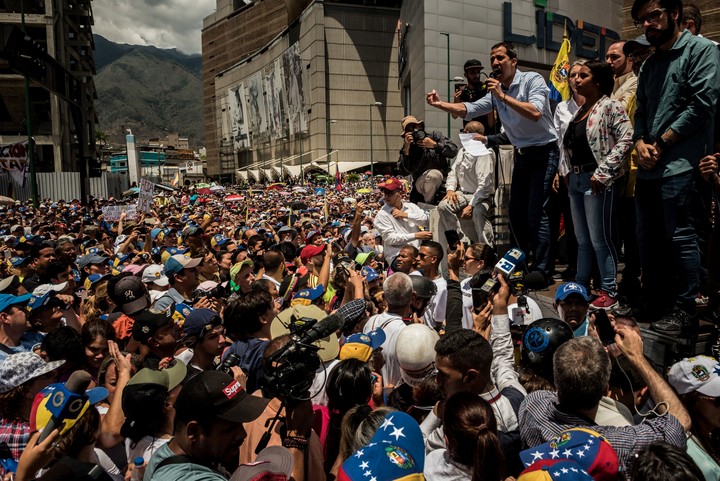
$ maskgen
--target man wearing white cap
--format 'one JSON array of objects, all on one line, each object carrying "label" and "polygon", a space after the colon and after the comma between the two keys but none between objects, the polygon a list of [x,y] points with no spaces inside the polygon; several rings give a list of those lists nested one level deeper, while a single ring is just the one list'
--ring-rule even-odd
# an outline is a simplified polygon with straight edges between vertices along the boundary
[{"label": "man wearing white cap", "polygon": [[671,368],[668,375],[668,382],[676,390],[689,413],[692,421],[692,425],[687,443],[687,452],[701,470],[707,480],[720,478],[720,363],[714,358],[706,356],[699,356],[692,358],[686,358],[675,364]]},{"label": "man wearing white cap", "polygon": [[142,282],[146,284],[151,298],[151,303],[154,302],[162,296],[169,288],[169,279],[164,273],[164,269],[162,265],[153,264],[146,267],[142,273]]}]

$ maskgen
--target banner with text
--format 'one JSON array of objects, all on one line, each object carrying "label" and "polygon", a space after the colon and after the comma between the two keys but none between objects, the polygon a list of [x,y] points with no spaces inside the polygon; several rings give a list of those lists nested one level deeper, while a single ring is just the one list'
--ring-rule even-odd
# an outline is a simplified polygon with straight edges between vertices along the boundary
[{"label": "banner with text", "polygon": [[22,187],[24,186],[26,177],[28,172],[28,142],[19,143],[0,146],[0,169],[9,173],[15,182]]},{"label": "banner with text", "polygon": [[154,184],[146,179],[141,179],[140,183],[140,187],[137,206],[137,211],[143,212],[150,213],[152,209],[153,203],[153,194]]}]

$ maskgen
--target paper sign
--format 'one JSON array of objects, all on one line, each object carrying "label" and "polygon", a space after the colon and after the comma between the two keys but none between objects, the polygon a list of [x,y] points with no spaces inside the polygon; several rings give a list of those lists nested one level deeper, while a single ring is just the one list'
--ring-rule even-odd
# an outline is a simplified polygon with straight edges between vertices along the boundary
[{"label": "paper sign", "polygon": [[463,147],[467,153],[473,156],[479,156],[489,154],[490,152],[487,148],[484,143],[478,140],[472,140],[478,134],[472,133],[460,133],[459,135]]},{"label": "paper sign", "polygon": [[125,211],[127,220],[134,220],[137,216],[137,209],[136,205],[117,205],[115,206],[107,206],[102,208],[103,215],[105,220],[109,222],[115,222],[119,221],[121,213]]},{"label": "paper sign", "polygon": [[154,184],[146,179],[141,179],[140,183],[140,187],[137,206],[137,210],[143,212],[150,213],[152,209],[153,204],[153,200],[152,200]]},{"label": "paper sign", "polygon": [[22,187],[25,183],[25,179],[28,172],[28,142],[24,142],[13,144],[0,146],[0,169],[9,173],[15,182]]}]

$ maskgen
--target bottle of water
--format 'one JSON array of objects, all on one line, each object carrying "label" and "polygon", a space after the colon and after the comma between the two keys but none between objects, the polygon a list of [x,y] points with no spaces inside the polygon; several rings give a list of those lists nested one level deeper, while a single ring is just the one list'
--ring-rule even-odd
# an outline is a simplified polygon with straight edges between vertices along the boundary
[{"label": "bottle of water", "polygon": [[144,459],[142,456],[137,456],[133,461],[133,469],[131,477],[131,481],[143,481],[146,467]]}]

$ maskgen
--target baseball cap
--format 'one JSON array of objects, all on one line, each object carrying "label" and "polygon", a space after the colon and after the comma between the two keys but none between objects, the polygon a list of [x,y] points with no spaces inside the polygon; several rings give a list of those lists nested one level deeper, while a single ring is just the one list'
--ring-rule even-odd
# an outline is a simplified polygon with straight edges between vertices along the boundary
[{"label": "baseball cap", "polygon": [[376,270],[371,267],[367,266],[363,266],[361,270],[362,274],[365,278],[367,282],[371,282],[376,280],[380,277]]},{"label": "baseball cap", "polygon": [[226,244],[230,239],[225,237],[221,234],[217,234],[212,237],[211,242],[211,246],[213,247],[222,246]]},{"label": "baseball cap", "polygon": [[322,284],[318,284],[315,288],[305,288],[300,290],[293,296],[293,300],[298,299],[303,299],[312,302],[316,300],[322,296],[324,292],[324,288]]},{"label": "baseball cap", "polygon": [[337,477],[338,481],[366,481],[374,477],[378,481],[402,480],[407,481],[422,481],[425,458],[423,437],[418,423],[408,414],[401,412],[390,412],[386,416],[369,443],[352,454],[341,466]]},{"label": "baseball cap", "polygon": [[596,481],[615,481],[617,478],[619,461],[616,452],[607,440],[597,432],[583,428],[578,428],[565,431],[552,441],[534,447],[521,452],[520,457],[525,467],[530,467],[534,462],[542,460],[544,461],[562,459],[568,459],[574,461]]},{"label": "baseball cap", "polygon": [[171,247],[169,248],[168,248],[166,252],[167,252],[172,256],[180,254],[184,254],[188,252],[189,250],[188,248],[176,247]]},{"label": "baseball cap", "polygon": [[218,313],[210,309],[204,308],[199,308],[197,309],[193,309],[185,318],[183,326],[183,337],[198,336],[201,338],[215,327],[222,325],[223,322]]},{"label": "baseball cap", "polygon": [[244,388],[229,374],[219,371],[204,371],[197,374],[185,383],[175,402],[176,419],[186,421],[205,419],[218,419],[238,423],[247,423],[255,420],[262,414],[270,400],[256,396],[248,395]]},{"label": "baseball cap", "polygon": [[89,265],[96,264],[105,264],[108,259],[107,257],[98,255],[99,254],[87,254],[82,256],[78,258],[77,263],[78,267],[83,268]]},{"label": "baseball cap", "polygon": [[31,310],[30,315],[33,316],[51,307],[52,307],[51,301],[55,298],[56,292],[51,290],[43,295],[39,296],[33,294],[28,301],[28,306]]},{"label": "baseball cap", "polygon": [[203,229],[198,226],[195,225],[191,225],[186,227],[182,230],[182,237],[185,238],[195,235],[199,235],[203,233]]},{"label": "baseball cap", "polygon": [[172,307],[164,311],[160,311],[153,309],[148,309],[144,310],[134,318],[132,337],[144,344],[161,328],[173,322],[173,316],[175,309]]},{"label": "baseball cap", "polygon": [[398,179],[393,177],[388,179],[385,181],[378,184],[379,189],[391,192],[397,191],[403,189],[403,185]]},{"label": "baseball cap", "polygon": [[558,459],[554,460],[537,461],[520,473],[516,481],[593,481],[593,478],[574,461],[567,459]]},{"label": "baseball cap", "polygon": [[411,115],[403,118],[401,122],[402,129],[403,131],[401,135],[404,134],[405,130],[406,129],[408,125],[415,124],[424,127],[424,122]]},{"label": "baseball cap", "polygon": [[[274,339],[283,335],[290,333],[291,324],[302,322],[302,318],[313,319],[319,321],[326,318],[327,314],[316,305],[301,305],[297,304],[280,312],[271,324],[271,338]],[[318,355],[323,362],[328,362],[334,359],[338,356],[340,350],[339,343],[337,336],[334,333],[329,336],[319,340],[313,344],[319,348]]]},{"label": "baseball cap", "polygon": [[309,232],[308,233],[305,238],[307,244],[310,244],[314,239],[316,237],[321,235],[321,231],[313,230]]},{"label": "baseball cap", "polygon": [[29,258],[25,257],[13,256],[15,257],[11,257],[8,261],[13,267],[19,267]]},{"label": "baseball cap", "polygon": [[232,475],[229,481],[285,481],[291,478],[294,463],[293,458],[288,449],[281,446],[268,446],[257,455],[254,462],[240,465]]},{"label": "baseball cap", "polygon": [[60,284],[43,284],[38,286],[33,290],[32,295],[36,297],[41,297],[48,293],[52,291],[53,292],[57,293],[61,292],[67,288],[67,282],[64,282]]},{"label": "baseball cap", "polygon": [[176,274],[180,273],[184,269],[188,269],[197,267],[201,263],[203,259],[202,257],[192,258],[187,257],[181,254],[173,255],[165,261],[165,273],[168,278],[172,278]]},{"label": "baseball cap", "polygon": [[357,359],[363,362],[368,362],[372,355],[373,351],[377,349],[385,342],[386,336],[382,329],[376,329],[366,334],[364,333],[356,333],[351,335],[346,338],[345,342],[341,347],[339,356],[340,360],[351,359]]},{"label": "baseball cap", "polygon": [[44,375],[50,372],[64,364],[65,360],[46,362],[43,358],[36,354],[31,352],[23,352],[8,356],[4,361],[0,362],[0,393],[5,393],[25,383],[30,380]]},{"label": "baseball cap", "polygon": [[31,294],[27,294],[19,296],[8,294],[0,294],[0,311],[3,311],[11,306],[20,305],[24,305],[29,301],[32,296]]},{"label": "baseball cap", "polygon": [[470,59],[465,62],[464,66],[464,70],[466,71],[471,68],[478,68],[482,69],[483,68],[482,64],[479,60],[475,59]]},{"label": "baseball cap", "polygon": [[704,395],[712,397],[720,397],[720,364],[715,358],[707,356],[697,356],[690,358],[686,358],[673,365],[670,369],[668,376],[668,381],[676,390],[681,395],[696,391]]},{"label": "baseball cap", "polygon": [[111,276],[108,274],[91,274],[85,279],[84,286],[86,290],[91,290],[95,285],[101,281],[109,278]]},{"label": "baseball cap", "polygon": [[127,382],[127,386],[142,384],[155,384],[163,387],[169,392],[180,384],[184,379],[187,373],[187,367],[182,361],[175,361],[172,366],[161,370],[144,368],[139,371]]},{"label": "baseball cap", "polygon": [[229,272],[231,281],[232,280],[234,280],[235,276],[241,271],[243,267],[247,266],[254,267],[254,265],[253,261],[249,259],[246,259],[242,261],[237,263],[232,266]]},{"label": "baseball cap", "polygon": [[168,277],[164,275],[164,269],[162,265],[156,264],[152,264],[145,268],[142,274],[142,282],[147,284],[150,283],[154,283],[160,286],[166,286],[169,282]]},{"label": "baseball cap", "polygon": [[435,371],[435,345],[439,339],[439,336],[435,330],[423,324],[411,324],[404,328],[397,337],[396,348],[396,355],[401,372],[401,376],[404,381],[411,385],[416,385],[430,375]]},{"label": "baseball cap", "polygon": [[572,282],[568,282],[560,285],[556,292],[555,298],[555,302],[565,300],[569,296],[574,294],[582,297],[586,302],[590,302],[590,298],[585,287],[579,284]]},{"label": "baseball cap", "polygon": [[633,39],[628,41],[624,43],[623,48],[623,54],[628,55],[634,51],[639,47],[644,48],[651,46],[647,39],[645,33]]},{"label": "baseball cap", "polygon": [[149,304],[146,287],[138,277],[132,275],[128,275],[119,279],[115,284],[112,295],[112,298],[125,314],[132,314],[147,308]]},{"label": "baseball cap", "polygon": [[324,244],[319,246],[313,245],[308,245],[303,248],[300,254],[301,262],[305,263],[312,257],[320,254],[324,252],[327,244]]},{"label": "baseball cap", "polygon": [[0,280],[0,293],[4,293],[8,291],[12,290],[18,287],[21,284],[19,276],[13,275]]}]

